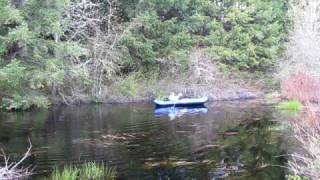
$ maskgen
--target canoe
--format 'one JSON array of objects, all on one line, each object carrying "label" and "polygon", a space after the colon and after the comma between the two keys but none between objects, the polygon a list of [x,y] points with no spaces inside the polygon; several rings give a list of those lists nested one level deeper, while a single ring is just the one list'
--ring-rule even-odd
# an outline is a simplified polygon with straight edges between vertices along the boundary
[{"label": "canoe", "polygon": [[203,106],[208,100],[208,98],[206,97],[202,97],[200,98],[183,98],[176,101],[164,100],[154,100],[156,107],[186,107]]}]

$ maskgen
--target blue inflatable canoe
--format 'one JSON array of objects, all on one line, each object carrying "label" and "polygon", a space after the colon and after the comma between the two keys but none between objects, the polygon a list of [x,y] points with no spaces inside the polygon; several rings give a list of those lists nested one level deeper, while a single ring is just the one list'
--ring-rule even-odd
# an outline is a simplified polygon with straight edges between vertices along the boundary
[{"label": "blue inflatable canoe", "polygon": [[176,101],[164,100],[154,100],[155,105],[158,107],[186,107],[203,106],[208,100],[208,98],[206,97],[203,97],[199,98],[183,98]]}]

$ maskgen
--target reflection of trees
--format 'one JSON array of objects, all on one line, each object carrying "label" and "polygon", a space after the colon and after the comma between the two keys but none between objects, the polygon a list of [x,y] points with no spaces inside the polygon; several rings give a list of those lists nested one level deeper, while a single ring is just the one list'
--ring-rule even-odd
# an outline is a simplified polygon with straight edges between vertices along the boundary
[{"label": "reflection of trees", "polygon": [[[41,127],[43,127],[47,116],[48,116],[49,111],[43,110],[36,113],[32,112],[9,112],[11,113],[4,112],[0,112],[0,148],[2,148],[8,153],[13,152],[19,154],[23,154],[29,145],[28,141],[28,137],[32,138],[34,136],[41,133]],[[33,144],[38,142],[38,138],[31,141]]]},{"label": "reflection of trees", "polygon": [[248,103],[242,102],[244,103],[229,103],[214,105],[209,109],[208,115],[200,119],[196,119],[196,121],[190,121],[185,125],[181,125],[181,129],[186,128],[185,126],[193,125],[194,131],[189,137],[192,144],[192,149],[196,150],[206,145],[211,144],[215,144],[214,140],[218,138],[219,133],[227,130],[234,127],[244,121],[249,120],[259,119],[267,114],[271,114],[273,110],[269,107],[264,106],[259,103],[255,104],[256,103]]},{"label": "reflection of trees", "polygon": [[270,129],[275,125],[275,122],[270,121],[270,117],[267,115],[261,119],[254,121],[244,122],[229,130],[230,131],[239,133],[237,134],[239,135],[227,136],[227,133],[216,141],[217,143],[223,145],[223,147],[212,151],[205,157],[218,163],[213,164],[213,169],[217,167],[222,167],[225,171],[234,175],[239,173],[243,179],[285,179],[285,174],[284,169],[278,167],[281,166],[285,166],[286,160],[284,156],[286,153],[285,148],[281,139],[280,135]]}]

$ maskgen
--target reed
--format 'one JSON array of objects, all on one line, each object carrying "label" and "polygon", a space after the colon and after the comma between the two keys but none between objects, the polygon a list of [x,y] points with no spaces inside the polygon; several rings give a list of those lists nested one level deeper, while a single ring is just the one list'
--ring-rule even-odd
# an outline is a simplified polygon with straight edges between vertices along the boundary
[{"label": "reed", "polygon": [[61,170],[57,169],[59,168],[54,168],[53,172],[49,178],[51,180],[74,180],[78,179],[99,180],[114,180],[116,177],[117,173],[115,169],[104,166],[104,164],[98,164],[94,162],[86,162],[82,167],[78,167],[70,165],[71,166],[66,166]]},{"label": "reed", "polygon": [[71,166],[66,166],[61,172],[57,167],[55,168],[54,169],[51,175],[50,180],[76,180],[78,177],[79,172],[80,172],[78,168]]}]

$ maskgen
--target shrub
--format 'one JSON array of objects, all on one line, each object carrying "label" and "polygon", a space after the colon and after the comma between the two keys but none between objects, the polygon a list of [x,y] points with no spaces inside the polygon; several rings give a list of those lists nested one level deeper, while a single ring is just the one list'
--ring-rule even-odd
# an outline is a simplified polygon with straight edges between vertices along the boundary
[{"label": "shrub", "polygon": [[320,95],[319,97],[320,82],[316,79],[315,78],[304,73],[299,73],[292,76],[286,80],[282,82],[281,88],[282,94],[285,98],[293,100],[296,100],[304,103],[311,102],[318,102]]},{"label": "shrub", "polygon": [[133,75],[131,76],[126,77],[128,78],[123,79],[117,87],[118,90],[116,91],[120,92],[120,94],[125,96],[129,98],[133,98],[137,96],[139,92],[139,85],[137,81],[137,78]]},{"label": "shrub", "polygon": [[38,95],[25,95],[23,96],[16,94],[11,98],[3,98],[1,104],[2,102],[1,108],[3,108],[9,111],[16,110],[26,110],[34,108],[48,108],[50,104],[49,100],[44,96]]}]

